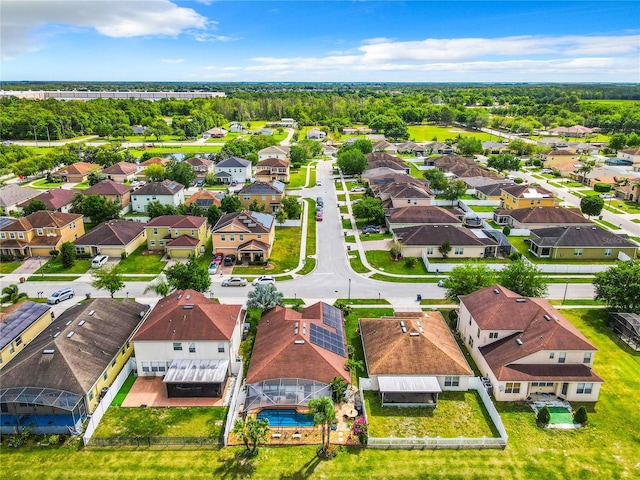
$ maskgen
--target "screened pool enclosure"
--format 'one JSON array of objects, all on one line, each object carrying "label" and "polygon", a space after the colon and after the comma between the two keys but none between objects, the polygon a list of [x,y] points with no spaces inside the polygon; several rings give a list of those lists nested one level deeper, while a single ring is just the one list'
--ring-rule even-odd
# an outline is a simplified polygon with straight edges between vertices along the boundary
[{"label": "screened pool enclosure", "polygon": [[292,379],[281,378],[283,379],[267,380],[247,385],[247,390],[244,408],[244,413],[254,410],[278,406],[301,406],[306,407],[311,399],[322,397],[331,397],[330,387],[328,384],[312,380],[298,378]]}]

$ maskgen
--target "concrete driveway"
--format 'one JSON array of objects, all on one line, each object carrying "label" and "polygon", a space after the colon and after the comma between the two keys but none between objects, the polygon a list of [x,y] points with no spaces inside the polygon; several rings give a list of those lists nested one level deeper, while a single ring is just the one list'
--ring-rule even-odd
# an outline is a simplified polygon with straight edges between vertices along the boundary
[{"label": "concrete driveway", "polygon": [[362,241],[362,237],[361,235],[362,246],[365,251],[378,250],[389,250],[389,244],[393,239],[387,239],[367,241]]}]

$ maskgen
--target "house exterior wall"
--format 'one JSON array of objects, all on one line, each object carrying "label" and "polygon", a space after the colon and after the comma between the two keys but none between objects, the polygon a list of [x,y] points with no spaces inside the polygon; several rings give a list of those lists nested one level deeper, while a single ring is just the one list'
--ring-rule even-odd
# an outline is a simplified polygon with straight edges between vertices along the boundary
[{"label": "house exterior wall", "polygon": [[0,370],[27,345],[51,323],[54,319],[52,310],[48,310],[41,315],[37,320],[30,325],[6,346],[0,351]]},{"label": "house exterior wall", "polygon": [[544,162],[544,168],[552,168],[559,164],[574,161],[579,161],[580,157],[578,154],[566,155],[556,155],[552,152],[548,153]]},{"label": "house exterior wall", "polygon": [[86,393],[85,397],[89,413],[93,412],[100,400],[100,392],[103,387],[110,387],[120,372],[131,356],[134,350],[132,342],[127,341],[115,355],[107,367],[93,385]]},{"label": "house exterior wall", "polygon": [[133,180],[137,175],[137,171],[129,174],[106,174],[106,178],[111,180],[115,182],[122,183]]},{"label": "house exterior wall", "polygon": [[36,228],[26,231],[6,231],[0,233],[0,247],[3,240],[17,239],[31,244],[34,239],[39,236],[56,236],[60,238],[55,245],[36,245],[27,247],[26,250],[32,255],[49,256],[52,248],[60,246],[63,242],[72,242],[85,234],[82,217],[62,227],[56,227]]},{"label": "house exterior wall", "polygon": [[[402,253],[403,257],[422,257],[424,251],[424,256],[431,258],[443,258],[438,249],[440,245],[428,246],[406,246],[402,245]],[[449,254],[449,258],[453,259],[458,258],[480,258],[484,256],[485,250],[485,246],[471,246],[457,247],[452,244],[450,253]],[[456,248],[463,248],[462,254],[454,254]]]},{"label": "house exterior wall", "polygon": [[246,233],[233,225],[229,225],[224,231],[219,231],[212,234],[213,242],[213,248],[215,253],[236,254],[238,246],[251,240],[258,240],[270,246],[267,256],[270,255],[275,239],[275,228],[272,228],[270,232],[261,234],[251,233]]},{"label": "house exterior wall", "polygon": [[243,208],[248,210],[253,201],[257,201],[257,203],[265,208],[265,213],[276,213],[279,211],[281,202],[284,197],[284,192],[279,194],[268,195],[240,194],[238,196]]},{"label": "house exterior wall", "polygon": [[502,198],[501,197],[500,195],[488,195],[483,192],[479,191],[476,190],[475,195],[478,199],[483,200],[487,200],[498,201]]},{"label": "house exterior wall", "polygon": [[630,161],[634,164],[640,164],[640,155],[634,155],[629,153],[621,152],[623,151],[618,151],[617,153],[617,157],[621,159]]},{"label": "house exterior wall", "polygon": [[[632,258],[636,258],[637,248],[632,247],[624,248],[616,248],[614,244],[609,247],[604,247],[582,248],[578,247],[562,248],[551,248],[551,258],[573,259],[577,260],[586,259],[609,259],[613,260],[618,258],[618,253],[623,252]],[[582,250],[582,255],[574,255],[577,249]],[[609,256],[605,254],[609,252]]]},{"label": "house exterior wall", "polygon": [[268,177],[266,181],[271,180],[288,181],[290,174],[290,167],[282,167],[256,166],[256,177],[262,177],[262,181]]},{"label": "house exterior wall", "polygon": [[215,166],[215,173],[225,172],[231,175],[232,180],[240,183],[244,183],[251,179],[251,172],[252,168],[251,166],[245,167],[221,167]]},{"label": "house exterior wall", "polygon": [[258,153],[258,159],[259,161],[264,160],[270,158],[274,158],[284,160],[286,160],[288,156],[286,153],[282,152],[283,153]]},{"label": "house exterior wall", "polygon": [[102,195],[104,198],[110,201],[116,201],[122,205],[122,207],[126,207],[131,201],[131,193],[130,191],[120,195]]},{"label": "house exterior wall", "polygon": [[517,198],[502,191],[500,198],[501,204],[501,208],[509,209],[513,209],[528,208],[534,206],[555,206],[556,202],[555,198],[535,198],[531,199],[527,198]]},{"label": "house exterior wall", "polygon": [[392,208],[399,208],[409,206],[431,206],[431,198],[391,198],[392,204]]},{"label": "house exterior wall", "polygon": [[[199,256],[200,248],[205,245],[210,235],[210,231],[207,222],[204,222],[198,229],[182,228],[177,229],[166,226],[150,227],[146,227],[145,231],[147,239],[147,248],[151,250],[157,250],[161,249],[167,251],[166,244],[172,240],[165,240],[164,237],[169,236],[173,239],[177,238],[182,235],[188,235],[199,240],[199,244],[194,248]],[[187,251],[185,257],[194,250],[184,247],[174,247],[173,251],[183,250]],[[181,257],[184,255],[178,254],[176,255]]]},{"label": "house exterior wall", "polygon": [[148,203],[152,201],[157,201],[164,205],[170,205],[177,206],[182,203],[184,203],[184,189],[182,189],[173,195],[159,195],[155,196],[149,195],[142,195],[134,193],[131,197],[132,201],[132,208],[133,212],[142,213],[146,212]]}]

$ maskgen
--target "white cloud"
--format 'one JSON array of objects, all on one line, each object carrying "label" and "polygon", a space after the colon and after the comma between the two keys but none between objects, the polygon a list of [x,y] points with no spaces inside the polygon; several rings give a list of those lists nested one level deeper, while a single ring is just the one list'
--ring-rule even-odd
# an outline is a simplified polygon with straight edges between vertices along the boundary
[{"label": "white cloud", "polygon": [[184,59],[180,58],[181,59],[161,59],[161,62],[171,64],[179,64],[184,63]]},{"label": "white cloud", "polygon": [[1,32],[2,52],[3,59],[10,59],[42,48],[44,38],[46,38],[45,27],[50,26],[93,29],[102,35],[115,38],[145,36],[176,36],[186,31],[203,30],[214,27],[215,23],[191,9],[178,6],[167,0],[95,1],[72,1],[68,0],[46,1],[2,0]]},{"label": "white cloud", "polygon": [[239,40],[240,38],[231,37],[222,35],[218,35],[204,32],[192,32],[191,35],[193,39],[199,42],[226,42]]}]

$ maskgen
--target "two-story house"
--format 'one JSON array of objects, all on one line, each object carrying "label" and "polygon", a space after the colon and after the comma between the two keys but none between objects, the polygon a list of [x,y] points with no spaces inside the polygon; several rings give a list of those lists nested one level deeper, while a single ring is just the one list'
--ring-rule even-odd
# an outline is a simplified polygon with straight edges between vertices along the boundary
[{"label": "two-story house", "polygon": [[136,164],[127,162],[119,162],[102,170],[102,174],[106,179],[122,183],[133,180],[140,168]]},{"label": "two-story house", "polygon": [[634,165],[640,164],[640,148],[636,148],[632,149],[625,149],[617,151],[617,158],[621,159]]},{"label": "two-story house", "polygon": [[41,332],[54,318],[53,312],[49,305],[26,300],[6,308],[0,315],[0,370]]},{"label": "two-story house", "polygon": [[170,258],[187,258],[191,254],[198,256],[203,253],[210,234],[206,218],[193,216],[179,215],[167,215],[154,218],[147,223],[145,227],[148,248],[151,250],[164,250]]},{"label": "two-story house", "polygon": [[84,234],[84,225],[81,214],[64,213],[45,211],[37,211],[25,217],[16,220],[0,228],[0,251],[2,255],[23,257],[40,256],[49,256],[51,250],[59,250],[61,243],[72,242]]},{"label": "two-story house", "polygon": [[323,131],[317,128],[312,128],[308,130],[306,134],[306,138],[312,140],[322,140],[326,137],[326,133]]},{"label": "two-story house", "polygon": [[132,187],[107,179],[99,182],[87,189],[81,192],[84,196],[91,195],[98,195],[104,197],[106,200],[118,202],[123,208],[128,206],[131,201],[131,195]]},{"label": "two-story house", "polygon": [[261,149],[258,153],[258,160],[260,161],[265,160],[269,158],[274,158],[282,160],[286,160],[289,158],[290,150],[290,146],[285,146],[275,145],[277,146],[272,146]]},{"label": "two-story house", "polygon": [[133,212],[143,213],[147,211],[147,207],[150,202],[155,201],[159,202],[164,205],[170,205],[177,206],[184,202],[184,186],[177,182],[169,180],[165,180],[161,182],[152,182],[142,187],[131,194],[132,208]]},{"label": "two-story house", "polygon": [[72,200],[77,190],[70,190],[62,188],[53,188],[53,189],[43,192],[36,196],[18,205],[22,210],[35,200],[42,201],[45,205],[47,210],[58,212],[67,213],[71,210],[72,204]]},{"label": "two-story house", "polygon": [[553,169],[560,164],[564,164],[570,162],[575,162],[579,161],[580,157],[579,155],[569,150],[552,150],[542,156],[543,162],[545,168]]},{"label": "two-story house", "polygon": [[163,377],[168,397],[222,397],[229,376],[238,360],[238,355],[246,312],[241,305],[222,305],[194,290],[179,290],[159,301],[133,338],[138,376],[150,376]]},{"label": "two-story house", "polygon": [[89,173],[93,172],[97,174],[101,172],[101,167],[100,165],[84,162],[76,162],[76,163],[59,169],[52,173],[50,177],[58,179],[63,182],[76,183],[80,183],[87,180]]},{"label": "two-story house", "polygon": [[290,172],[290,161],[286,159],[268,158],[258,162],[256,165],[256,172],[255,176],[257,181],[265,182],[275,180],[286,182],[289,180]]},{"label": "two-story house", "polygon": [[285,195],[285,184],[279,181],[271,181],[267,182],[255,182],[247,185],[238,192],[238,196],[242,205],[245,209],[249,209],[251,205],[255,202],[259,205],[264,207],[264,211],[270,213],[276,213],[279,211],[281,202]]},{"label": "two-story house", "polygon": [[517,185],[512,186],[506,186],[501,189],[500,202],[500,208],[505,209],[517,209],[538,206],[556,206],[556,199],[554,193],[539,186]]},{"label": "two-story house", "polygon": [[499,285],[495,285],[460,297],[460,307],[457,329],[482,375],[488,377],[492,384],[495,399],[499,401],[523,401],[532,394],[542,393],[551,394],[570,401],[596,402],[603,380],[593,370],[596,348],[557,310],[546,299],[523,297]]},{"label": "two-story house", "polygon": [[275,224],[273,215],[246,211],[236,212],[223,215],[212,229],[213,247],[215,253],[222,253],[226,255],[233,254],[239,259],[250,262],[262,262],[269,258],[275,239]]},{"label": "two-story house", "polygon": [[192,157],[184,160],[183,162],[191,165],[196,174],[196,177],[200,179],[204,179],[207,174],[214,173],[214,162],[208,159],[200,157]]},{"label": "two-story house", "polygon": [[399,208],[407,206],[429,206],[433,197],[432,193],[428,187],[414,184],[409,184],[391,183],[378,186],[371,187],[375,195],[382,201],[385,208]]},{"label": "two-story house", "polygon": [[234,182],[239,183],[244,183],[250,180],[252,175],[252,165],[250,161],[236,157],[230,157],[221,161],[214,166],[214,170],[216,178],[219,182],[229,184]]}]

